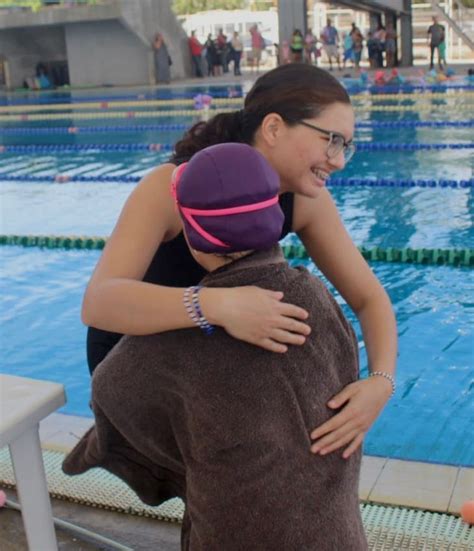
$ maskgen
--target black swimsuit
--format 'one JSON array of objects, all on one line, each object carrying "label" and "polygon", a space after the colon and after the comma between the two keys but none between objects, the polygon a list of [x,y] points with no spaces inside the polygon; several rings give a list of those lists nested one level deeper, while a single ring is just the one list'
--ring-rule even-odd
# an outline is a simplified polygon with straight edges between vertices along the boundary
[{"label": "black swimsuit", "polygon": [[[178,236],[171,240],[160,245],[144,277],[143,281],[160,285],[172,287],[186,287],[197,284],[207,272],[193,259],[181,231]],[[87,337],[87,358],[89,369],[91,373],[120,339],[122,334],[102,330],[89,326]],[[281,237],[282,238],[292,231],[294,194],[286,193],[279,196],[279,202],[285,216]]]}]

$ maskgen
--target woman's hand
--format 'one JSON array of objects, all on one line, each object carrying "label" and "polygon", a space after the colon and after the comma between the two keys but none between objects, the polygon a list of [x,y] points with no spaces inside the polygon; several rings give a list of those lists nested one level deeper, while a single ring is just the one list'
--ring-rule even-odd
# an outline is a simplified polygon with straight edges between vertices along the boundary
[{"label": "woman's hand", "polygon": [[344,408],[336,415],[316,429],[311,434],[311,439],[315,441],[311,447],[312,452],[324,455],[348,444],[342,455],[344,459],[349,458],[362,443],[365,434],[374,422],[390,397],[391,393],[391,382],[384,378],[376,376],[349,384],[328,402],[328,407],[335,410],[345,404]]},{"label": "woman's hand", "polygon": [[310,332],[310,327],[300,320],[307,320],[308,312],[300,307],[282,302],[283,293],[266,290],[255,286],[241,287],[211,290],[221,292],[218,298],[211,301],[210,294],[206,295],[206,289],[201,290],[203,313],[210,322],[221,326],[233,337],[261,347],[269,351],[283,353],[288,350],[288,345],[300,345],[304,343],[306,337]]}]

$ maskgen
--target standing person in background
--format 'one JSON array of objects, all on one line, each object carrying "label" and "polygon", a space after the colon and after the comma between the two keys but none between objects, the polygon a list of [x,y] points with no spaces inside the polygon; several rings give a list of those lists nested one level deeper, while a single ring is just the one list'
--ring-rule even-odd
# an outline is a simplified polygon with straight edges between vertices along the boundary
[{"label": "standing person in background", "polygon": [[427,33],[430,47],[430,69],[433,69],[434,65],[434,54],[435,50],[438,50],[438,60],[439,68],[443,69],[440,49],[440,45],[444,42],[445,38],[445,27],[437,22],[439,21],[435,15],[432,19],[433,23],[428,29]]},{"label": "standing person in background", "polygon": [[201,59],[203,47],[195,35],[195,31],[192,31],[189,40],[189,46],[191,54],[195,76],[201,78],[203,77],[202,68],[202,59]]},{"label": "standing person in background", "polygon": [[373,35],[375,40],[377,43],[377,52],[376,57],[377,63],[377,67],[382,68],[384,67],[384,63],[383,54],[385,47],[386,34],[385,27],[380,23],[379,23],[376,30]]},{"label": "standing person in background", "polygon": [[444,38],[442,42],[440,44],[438,50],[439,48],[439,54],[443,69],[446,69],[447,65],[446,56],[446,39]]},{"label": "standing person in background", "polygon": [[240,67],[240,63],[242,54],[243,47],[242,42],[237,31],[234,31],[232,40],[231,41],[232,51],[234,66],[234,75],[241,75]]},{"label": "standing person in background", "polygon": [[341,68],[340,59],[338,49],[339,41],[339,37],[337,29],[332,25],[332,21],[328,17],[327,24],[324,28],[321,34],[321,40],[323,44],[323,48],[326,52],[331,72],[333,69],[332,64],[332,60],[333,56],[336,59],[339,71]]},{"label": "standing person in background", "polygon": [[292,54],[292,61],[298,63],[303,62],[303,57],[304,41],[302,33],[299,29],[295,29],[293,33],[291,42],[290,47]]},{"label": "standing person in background", "polygon": [[361,32],[359,28],[352,22],[352,28],[350,34],[352,41],[353,59],[356,69],[360,69],[360,63],[362,54],[364,37]]},{"label": "standing person in background", "polygon": [[342,35],[343,47],[344,51],[343,58],[343,68],[346,69],[346,62],[350,60],[354,64],[354,58],[353,41],[351,33],[343,33]]},{"label": "standing person in background", "polygon": [[261,59],[261,55],[265,45],[264,39],[258,29],[258,25],[253,25],[249,31],[251,35],[251,47],[252,45],[251,63],[252,73],[255,65],[258,74],[259,70],[259,67]]},{"label": "standing person in background", "polygon": [[386,59],[387,67],[394,67],[395,65],[396,42],[397,38],[397,34],[394,28],[392,23],[387,23],[387,27],[385,37],[385,45]]},{"label": "standing person in background", "polygon": [[207,76],[214,75],[214,69],[215,59],[217,54],[214,42],[210,33],[209,33],[206,40],[205,45],[205,54],[207,65]]},{"label": "standing person in background", "polygon": [[220,62],[224,73],[228,73],[228,51],[227,36],[223,32],[222,27],[219,31],[216,41],[217,50]]},{"label": "standing person in background", "polygon": [[315,60],[315,64],[317,64],[317,39],[313,33],[312,29],[309,29],[306,34],[304,40],[305,63],[306,62],[312,65],[312,61],[313,55]]},{"label": "standing person in background", "polygon": [[378,56],[378,47],[379,47],[378,43],[375,39],[372,32],[369,32],[368,35],[367,45],[368,53],[369,64],[371,69],[377,68]]},{"label": "standing person in background", "polygon": [[153,45],[155,72],[155,76],[157,83],[162,83],[169,84],[171,79],[170,74],[170,70],[171,60],[163,37],[161,33],[157,33],[154,38]]}]

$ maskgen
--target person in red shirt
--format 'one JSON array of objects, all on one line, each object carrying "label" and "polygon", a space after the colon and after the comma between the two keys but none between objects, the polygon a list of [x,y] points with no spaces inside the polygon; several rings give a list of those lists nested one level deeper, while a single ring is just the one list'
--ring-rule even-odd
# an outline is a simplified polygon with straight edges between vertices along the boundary
[{"label": "person in red shirt", "polygon": [[195,35],[195,31],[192,31],[189,40],[189,46],[191,54],[193,64],[194,68],[195,76],[202,78],[203,77],[201,60],[202,52],[202,46],[198,39],[197,39]]}]

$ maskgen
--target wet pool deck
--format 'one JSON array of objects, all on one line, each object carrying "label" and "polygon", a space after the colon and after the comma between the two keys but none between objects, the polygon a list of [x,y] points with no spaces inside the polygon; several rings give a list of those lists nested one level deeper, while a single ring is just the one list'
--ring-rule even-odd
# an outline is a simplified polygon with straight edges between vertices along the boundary
[{"label": "wet pool deck", "polygon": [[[374,503],[405,506],[447,513],[459,514],[460,508],[463,502],[474,497],[474,468],[460,467],[395,459],[367,456],[363,456],[359,493],[361,500]],[[92,418],[78,417],[56,413],[53,413],[40,424],[40,438],[43,448],[68,452],[93,423]]]}]

